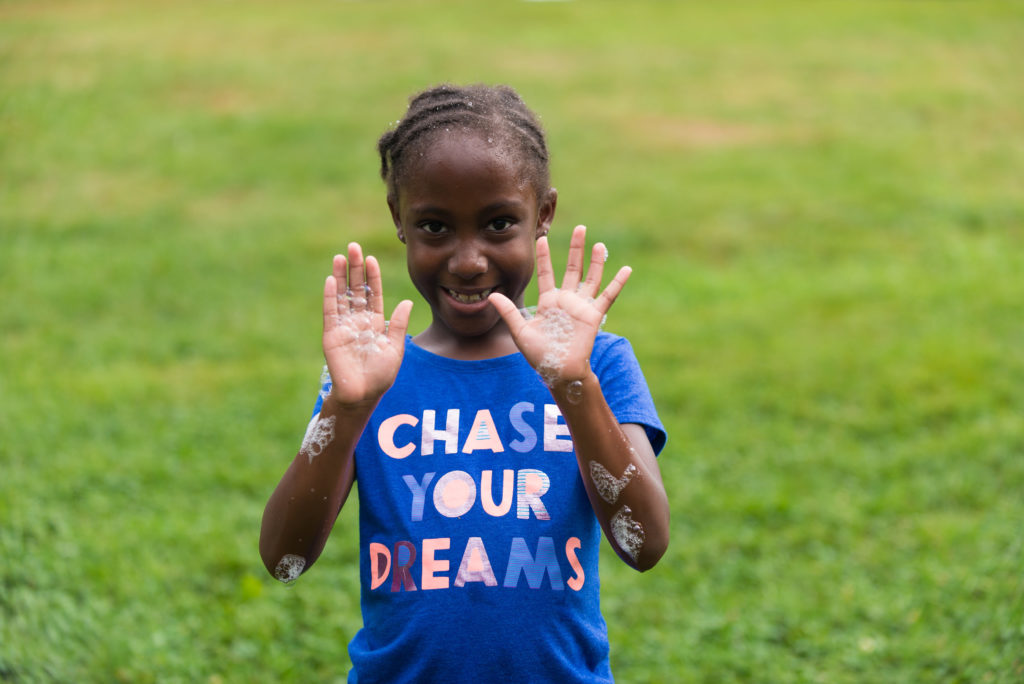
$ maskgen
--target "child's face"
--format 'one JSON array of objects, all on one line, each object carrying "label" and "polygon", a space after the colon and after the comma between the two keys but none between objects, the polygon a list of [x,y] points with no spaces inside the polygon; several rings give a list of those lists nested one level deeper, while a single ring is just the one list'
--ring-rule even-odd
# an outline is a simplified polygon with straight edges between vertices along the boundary
[{"label": "child's face", "polygon": [[434,333],[451,336],[463,340],[504,331],[504,325],[486,295],[498,291],[522,307],[523,294],[533,274],[535,241],[549,230],[555,207],[554,189],[539,203],[533,187],[524,174],[518,156],[474,133],[454,131],[440,134],[423,149],[423,156],[405,170],[396,201],[389,201],[399,236],[407,246],[407,263],[411,280],[432,309]]}]

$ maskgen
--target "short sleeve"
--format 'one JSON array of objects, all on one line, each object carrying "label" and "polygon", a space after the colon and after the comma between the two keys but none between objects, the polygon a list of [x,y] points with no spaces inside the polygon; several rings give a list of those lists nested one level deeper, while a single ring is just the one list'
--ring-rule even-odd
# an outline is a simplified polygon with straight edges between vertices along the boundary
[{"label": "short sleeve", "polygon": [[657,412],[645,378],[630,343],[626,338],[608,333],[601,333],[596,337],[590,365],[598,378],[607,402],[619,423],[634,423],[643,426],[656,456],[662,451],[667,441],[667,434]]},{"label": "short sleeve", "polygon": [[320,380],[320,389],[312,414],[314,418],[321,412],[324,401],[330,393],[332,385],[331,377],[326,363],[322,369]]}]

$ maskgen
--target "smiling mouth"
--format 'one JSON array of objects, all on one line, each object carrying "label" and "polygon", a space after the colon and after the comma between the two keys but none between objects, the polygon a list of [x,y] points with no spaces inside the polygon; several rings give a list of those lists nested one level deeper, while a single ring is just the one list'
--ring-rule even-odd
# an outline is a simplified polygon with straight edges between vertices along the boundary
[{"label": "smiling mouth", "polygon": [[485,300],[494,290],[492,287],[479,292],[473,293],[464,293],[453,290],[447,288],[443,288],[447,294],[460,303],[469,304],[478,303]]}]

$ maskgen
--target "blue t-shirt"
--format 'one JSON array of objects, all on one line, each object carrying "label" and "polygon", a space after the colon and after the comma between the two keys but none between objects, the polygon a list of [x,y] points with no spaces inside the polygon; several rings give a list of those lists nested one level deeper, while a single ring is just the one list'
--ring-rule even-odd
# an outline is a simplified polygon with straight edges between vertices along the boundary
[{"label": "blue t-shirt", "polygon": [[[348,646],[353,666],[349,682],[612,682],[606,626],[599,607],[598,551],[602,533],[585,492],[568,429],[547,387],[520,353],[476,362],[439,357],[416,346],[409,338],[395,383],[381,400],[359,442],[355,454],[360,517],[361,602],[364,625]],[[601,332],[596,339],[590,362],[618,422],[644,425],[656,454],[667,439],[629,342],[624,338]]]}]

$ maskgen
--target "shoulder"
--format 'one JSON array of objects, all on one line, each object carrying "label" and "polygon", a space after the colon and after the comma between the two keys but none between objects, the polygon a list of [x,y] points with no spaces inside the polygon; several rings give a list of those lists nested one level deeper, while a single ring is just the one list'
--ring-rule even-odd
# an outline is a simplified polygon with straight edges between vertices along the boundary
[{"label": "shoulder", "polygon": [[627,338],[610,333],[601,332],[597,335],[591,357],[591,366],[599,380],[609,406],[620,423],[636,423],[644,427],[655,453],[660,453],[666,443],[666,433],[657,412],[647,383],[632,346]]},{"label": "shoulder", "polygon": [[627,361],[636,362],[636,357],[632,346],[628,339],[622,336],[606,332],[601,332],[596,336],[591,356],[591,365],[596,370],[611,364]]},{"label": "shoulder", "polygon": [[638,385],[646,389],[646,382],[632,346],[627,338],[615,334],[602,332],[597,335],[591,355],[590,366],[599,379],[607,395],[618,393],[629,393]]},{"label": "shoulder", "polygon": [[595,339],[594,346],[595,353],[622,348],[633,349],[627,338],[616,334],[602,331],[597,334]]}]

